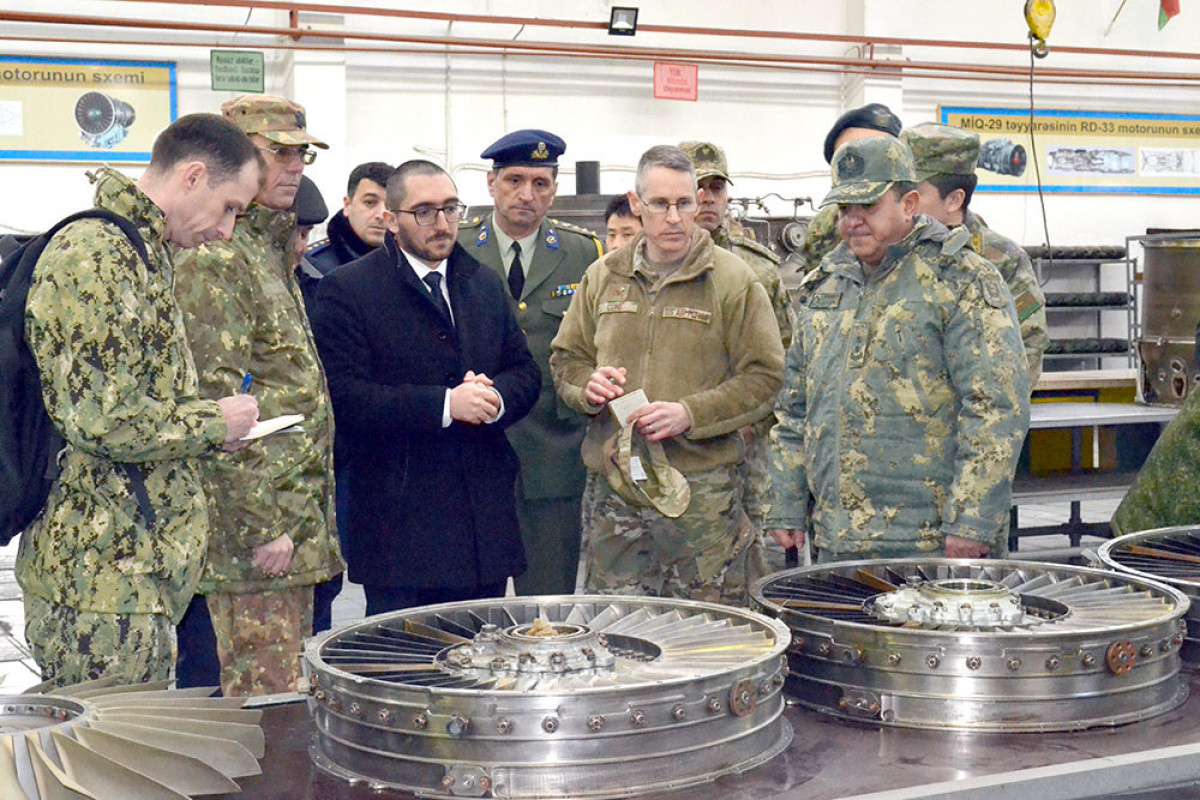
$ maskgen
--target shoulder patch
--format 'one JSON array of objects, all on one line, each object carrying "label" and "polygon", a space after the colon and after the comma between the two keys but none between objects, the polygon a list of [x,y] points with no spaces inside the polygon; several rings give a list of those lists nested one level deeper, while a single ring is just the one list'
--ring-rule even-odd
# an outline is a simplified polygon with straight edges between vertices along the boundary
[{"label": "shoulder patch", "polygon": [[1011,301],[1011,295],[1007,292],[1001,276],[993,269],[990,273],[981,274],[978,279],[982,296],[989,306],[1000,309],[1006,307]]}]

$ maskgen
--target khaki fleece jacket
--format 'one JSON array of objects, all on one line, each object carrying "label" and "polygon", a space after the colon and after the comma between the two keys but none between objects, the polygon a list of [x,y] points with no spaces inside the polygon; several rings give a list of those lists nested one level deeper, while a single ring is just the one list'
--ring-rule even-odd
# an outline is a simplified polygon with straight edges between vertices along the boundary
[{"label": "khaki fleece jacket", "polygon": [[551,367],[557,392],[568,406],[592,416],[581,450],[587,469],[600,473],[602,443],[617,430],[618,422],[606,408],[589,405],[584,396],[586,382],[599,365],[627,369],[626,393],[643,388],[649,401],[678,401],[686,407],[693,424],[687,433],[663,443],[671,464],[687,475],[738,462],[742,456],[739,429],[769,416],[782,382],[783,355],[778,326],[767,293],[743,261],[715,245],[707,232],[696,227],[690,251],[681,266],[652,290],[655,279],[644,267],[645,234],[639,234],[630,247],[622,248],[594,262],[587,270],[552,344]]}]

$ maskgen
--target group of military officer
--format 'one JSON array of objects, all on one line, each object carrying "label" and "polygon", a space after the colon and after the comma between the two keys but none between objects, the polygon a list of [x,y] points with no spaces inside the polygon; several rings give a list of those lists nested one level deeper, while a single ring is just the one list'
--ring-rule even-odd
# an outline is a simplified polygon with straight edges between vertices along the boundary
[{"label": "group of military officer", "polygon": [[[763,530],[787,547],[811,539],[818,560],[942,552],[951,557],[1004,554],[1012,477],[1028,422],[1029,397],[1046,342],[1042,297],[1027,256],[969,211],[979,137],[944,125],[920,125],[906,131],[884,106],[871,105],[843,114],[825,142],[834,181],[805,242],[806,274],[794,298],[781,285],[777,257],[746,234],[729,212],[730,169],[718,144],[692,141],[650,148],[640,160],[634,186],[612,213],[637,221],[630,240],[605,252],[595,234],[549,218],[564,141],[546,130],[513,131],[485,150],[493,211],[468,220],[449,175],[429,162],[365,165],[352,176],[340,221],[309,252],[304,276],[335,275],[380,262],[381,243],[400,267],[422,313],[430,309],[437,341],[454,344],[457,373],[441,378],[435,424],[457,448],[486,440],[486,425],[500,423],[519,465],[515,484],[499,492],[518,520],[526,570],[513,578],[522,594],[571,594],[582,555],[589,592],[654,593],[745,604],[750,583],[765,572]],[[206,232],[209,247],[180,255],[179,304],[200,372],[200,396],[218,399],[265,377],[257,401],[272,413],[286,413],[297,390],[306,403],[305,435],[246,447],[232,423],[207,440],[234,453],[213,459],[205,470],[212,530],[205,578],[227,692],[276,690],[296,677],[287,665],[311,624],[313,596],[341,567],[328,477],[332,432],[325,376],[307,320],[322,291],[301,297],[291,252],[300,172],[324,143],[307,133],[304,110],[284,98],[232,100],[222,112],[258,150],[259,192],[234,230]],[[523,335],[522,347],[542,374],[535,401],[528,405],[470,361],[467,300],[495,293]],[[71,566],[45,559],[46,538],[26,536],[18,571],[34,617],[64,599],[45,576]],[[199,577],[156,583],[162,602],[94,609],[72,594],[71,610],[109,613],[119,629],[132,610],[176,623]],[[357,535],[341,494],[366,490],[343,477],[339,466],[337,511],[342,541]],[[448,574],[443,599],[466,599],[495,585]],[[65,644],[41,652],[66,652],[94,634],[91,628],[48,632]],[[63,678],[96,677],[120,659],[91,659],[79,674],[46,670]],[[404,352],[380,356],[404,384]],[[315,316],[341,339],[343,322],[326,309]],[[452,407],[461,391],[480,409],[463,417]],[[121,553],[97,552],[93,559],[119,567]],[[305,521],[287,530],[271,527],[275,517]],[[129,542],[150,533],[131,519]],[[276,511],[260,515],[249,507],[267,500]],[[484,281],[468,265],[481,265],[496,276]],[[266,662],[281,678],[260,681]],[[304,495],[303,514],[285,499]],[[256,634],[239,646],[239,626]],[[477,543],[492,534],[476,523]],[[470,484],[457,495],[476,501]]]}]

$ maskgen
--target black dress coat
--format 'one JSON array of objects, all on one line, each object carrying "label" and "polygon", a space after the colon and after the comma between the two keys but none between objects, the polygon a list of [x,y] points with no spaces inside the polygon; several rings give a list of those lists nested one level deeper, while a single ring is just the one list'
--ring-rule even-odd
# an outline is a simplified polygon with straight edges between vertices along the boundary
[{"label": "black dress coat", "polygon": [[[525,561],[514,503],[513,483],[519,464],[503,430],[526,415],[537,399],[541,377],[515,318],[500,278],[456,245],[447,263],[447,281],[455,325],[446,320],[434,305],[430,295],[389,234],[384,245],[322,279],[313,327],[330,386],[339,441],[349,474],[345,553],[352,582],[411,589],[467,589],[499,582],[524,570]],[[504,415],[495,424],[475,426],[457,422],[441,427],[446,390],[459,384],[468,370],[489,375],[504,401]]]}]

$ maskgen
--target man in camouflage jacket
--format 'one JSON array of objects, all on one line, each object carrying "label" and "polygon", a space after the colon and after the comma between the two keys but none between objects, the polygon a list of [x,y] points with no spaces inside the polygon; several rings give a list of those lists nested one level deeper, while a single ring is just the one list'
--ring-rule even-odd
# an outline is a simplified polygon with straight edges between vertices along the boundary
[{"label": "man in camouflage jacket", "polygon": [[325,146],[305,130],[303,108],[283,98],[245,95],[222,105],[223,114],[244,131],[267,158],[267,176],[254,204],[238,218],[231,242],[208,246],[180,257],[177,290],[204,397],[237,390],[249,372],[263,418],[303,413],[299,432],[277,434],[254,442],[244,450],[204,465],[211,501],[212,532],[200,592],[206,596],[221,667],[221,686],[227,695],[274,693],[294,689],[302,643],[312,632],[313,587],[343,570],[335,525],[332,445],[334,430],[328,391],[291,263],[295,220],[292,207],[309,145]]},{"label": "man in camouflage jacket", "polygon": [[[700,197],[696,225],[708,231],[715,245],[732,253],[746,263],[766,290],[775,315],[783,348],[787,349],[791,341],[794,317],[787,291],[781,281],[778,256],[765,247],[744,235],[728,213],[729,198],[728,187],[731,183],[725,151],[714,143],[690,141],[681,143],[680,148],[691,157],[696,167]],[[766,451],[767,438],[775,421],[773,415],[741,431],[747,450],[742,463],[746,511],[756,529],[761,533],[768,474]]]},{"label": "man in camouflage jacket", "polygon": [[977,134],[952,126],[924,122],[901,132],[901,139],[911,148],[918,182],[919,212],[930,216],[952,229],[961,225],[970,232],[970,246],[998,269],[1013,296],[1029,366],[1031,387],[1041,374],[1043,354],[1049,342],[1043,296],[1031,259],[1020,245],[989,228],[969,207],[977,181],[975,172],[980,150],[980,140]]},{"label": "man in camouflage jacket", "polygon": [[[137,183],[108,168],[97,171],[95,205],[129,219],[141,233],[149,261],[144,263],[132,243],[112,222],[84,219],[66,226],[51,239],[36,266],[26,306],[26,337],[40,369],[46,410],[67,442],[60,457],[61,473],[42,513],[21,536],[15,574],[23,591],[27,639],[45,680],[63,685],[110,676],[126,682],[167,679],[172,665],[171,632],[196,588],[207,541],[207,505],[196,457],[236,444],[258,416],[253,397],[198,398],[197,378],[172,290],[174,271],[167,244],[191,248],[213,237],[229,237],[235,214],[253,199],[261,175],[258,156],[235,128],[214,115],[187,115],[159,134],[148,170]],[[130,464],[142,476],[154,521],[145,518],[131,485]]]},{"label": "man in camouflage jacket", "polygon": [[772,504],[765,522],[782,545],[801,544],[810,520],[820,561],[943,553],[950,558],[1004,554],[1012,479],[1029,419],[1029,381],[1012,298],[997,270],[969,248],[966,230],[952,234],[935,220],[916,214],[917,198],[911,152],[901,141],[888,137],[851,142],[838,150],[833,163],[834,187],[824,202],[839,205],[842,242],[798,288],[799,322],[788,354],[771,449]]}]

